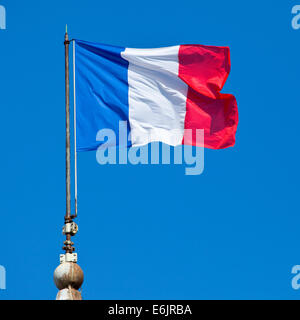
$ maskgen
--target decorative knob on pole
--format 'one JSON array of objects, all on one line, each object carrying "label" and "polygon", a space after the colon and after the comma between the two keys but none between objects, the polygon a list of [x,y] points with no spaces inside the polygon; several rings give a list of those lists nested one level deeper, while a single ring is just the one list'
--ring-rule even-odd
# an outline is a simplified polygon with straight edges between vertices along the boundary
[{"label": "decorative knob on pole", "polygon": [[[81,288],[84,278],[83,272],[79,265],[75,262],[64,262],[59,266],[58,266],[54,273],[54,280],[56,287],[60,290],[57,295],[56,300],[82,300],[81,292],[77,291]],[[64,256],[66,255],[61,255]]]},{"label": "decorative knob on pole", "polygon": [[[70,242],[70,246],[65,245],[67,241],[64,242],[65,246],[62,248],[67,252],[60,255],[60,266],[57,267],[54,273],[54,280],[56,287],[60,290],[57,295],[56,300],[82,300],[81,293],[78,291],[81,287],[83,283],[84,279],[84,275],[82,270],[77,263],[78,259],[77,253],[72,252],[74,251],[72,240],[68,240]],[[78,231],[78,227],[76,223],[72,221],[65,224],[63,228],[63,234],[67,236],[67,238],[71,239],[72,236],[75,236]]]}]

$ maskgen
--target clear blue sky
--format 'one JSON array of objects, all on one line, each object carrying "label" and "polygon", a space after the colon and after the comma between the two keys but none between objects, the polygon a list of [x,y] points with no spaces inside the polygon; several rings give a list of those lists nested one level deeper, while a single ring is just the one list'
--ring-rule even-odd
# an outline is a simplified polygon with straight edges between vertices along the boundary
[{"label": "clear blue sky", "polygon": [[229,45],[231,49],[232,71],[223,92],[236,94],[240,117],[236,147],[225,150],[205,150],[205,170],[201,176],[189,177],[184,175],[184,166],[100,166],[96,161],[96,152],[79,153],[79,233],[75,238],[80,264],[86,274],[83,295],[85,299],[300,299],[300,291],[294,291],[291,286],[291,268],[300,263],[299,166],[299,138],[300,32],[291,28],[291,9],[298,1],[254,1],[239,4],[236,0],[196,1],[102,1],[54,0],[50,2],[33,0],[23,1],[0,0],[7,10],[7,31],[0,30],[0,126],[1,146],[0,169],[0,264],[7,268],[7,291],[0,291],[0,299],[54,299],[57,292],[52,279],[53,271],[58,266],[63,238],[61,231],[65,212],[64,155],[65,140],[64,93],[64,55],[63,40],[65,24],[68,22],[70,37],[128,47],[155,47],[187,43],[214,45]]}]

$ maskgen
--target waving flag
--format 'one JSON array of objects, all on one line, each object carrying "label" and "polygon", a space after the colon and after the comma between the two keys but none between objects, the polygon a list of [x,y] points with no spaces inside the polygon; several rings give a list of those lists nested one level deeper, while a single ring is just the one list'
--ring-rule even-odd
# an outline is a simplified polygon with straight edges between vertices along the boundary
[{"label": "waving flag", "polygon": [[102,142],[96,141],[97,132],[102,129],[113,129],[118,138],[119,121],[127,121],[128,129],[131,134],[131,141],[128,146],[140,146],[155,141],[159,141],[174,146],[182,144],[198,145],[194,135],[185,135],[186,129],[204,129],[204,144],[198,146],[216,149],[226,148],[234,145],[238,119],[237,103],[233,95],[220,93],[230,72],[230,57],[229,48],[198,45],[184,45],[153,49],[137,49],[118,47],[75,40],[75,63],[77,119],[77,151],[95,150]]}]

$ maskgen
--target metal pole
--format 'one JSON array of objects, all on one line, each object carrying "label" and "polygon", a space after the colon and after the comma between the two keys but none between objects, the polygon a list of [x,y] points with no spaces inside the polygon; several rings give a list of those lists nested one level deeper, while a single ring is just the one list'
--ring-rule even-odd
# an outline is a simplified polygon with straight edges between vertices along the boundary
[{"label": "metal pole", "polygon": [[[71,240],[71,237],[77,233],[79,227],[72,221],[75,216],[71,215],[71,199],[70,154],[70,94],[69,71],[69,48],[70,42],[68,36],[67,27],[64,40],[65,50],[65,96],[66,118],[66,207],[65,224],[63,228],[63,232],[66,236],[66,240],[64,244],[63,250],[65,250],[66,254],[60,255],[60,264],[56,269],[54,273],[54,281],[57,287],[60,291],[57,295],[56,300],[82,300],[81,294],[78,290],[82,285],[84,278],[83,270],[77,265],[77,254],[73,252],[75,249]],[[76,144],[75,146],[75,152],[76,150]]]},{"label": "metal pole", "polygon": [[[70,43],[67,30],[67,26],[64,40],[65,39],[64,43],[65,47],[65,98],[66,120],[66,208],[65,223],[69,223],[72,221],[71,212],[71,193],[70,170],[70,90],[69,67],[69,45]],[[64,249],[67,253],[71,253],[75,250],[72,248],[71,235],[66,233],[66,240]]]}]

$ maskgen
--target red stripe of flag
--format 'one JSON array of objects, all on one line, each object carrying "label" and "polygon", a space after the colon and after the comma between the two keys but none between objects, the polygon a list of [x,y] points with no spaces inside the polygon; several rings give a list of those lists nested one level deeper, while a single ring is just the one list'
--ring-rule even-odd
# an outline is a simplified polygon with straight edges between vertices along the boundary
[{"label": "red stripe of flag", "polygon": [[188,86],[186,109],[185,129],[193,129],[193,134],[192,138],[187,135],[184,135],[183,144],[203,147],[203,145],[197,145],[196,140],[196,129],[204,129],[204,147],[215,149],[220,149],[233,146],[235,143],[235,138],[238,122],[238,112],[236,98],[230,94],[222,94],[221,91],[225,83],[230,72],[230,52],[228,47],[218,47],[198,45],[182,45],[179,49],[179,76]]}]

